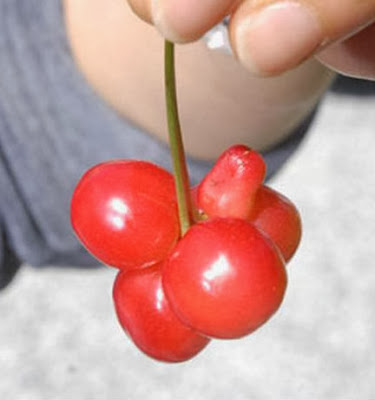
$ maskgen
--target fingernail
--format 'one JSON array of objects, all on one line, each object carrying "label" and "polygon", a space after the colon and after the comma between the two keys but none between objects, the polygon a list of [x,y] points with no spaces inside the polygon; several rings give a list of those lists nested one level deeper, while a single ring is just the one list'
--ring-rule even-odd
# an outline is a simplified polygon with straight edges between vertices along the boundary
[{"label": "fingernail", "polygon": [[263,9],[255,12],[240,23],[235,33],[236,54],[239,59],[253,74],[263,76],[279,74],[298,65],[323,43],[323,33],[319,20],[312,10],[296,2],[290,1],[285,1],[270,5]]},{"label": "fingernail", "polygon": [[174,31],[166,16],[166,11],[164,8],[163,0],[151,0],[151,11],[153,23],[160,33],[167,39],[174,42],[179,42],[183,41],[179,35]]}]

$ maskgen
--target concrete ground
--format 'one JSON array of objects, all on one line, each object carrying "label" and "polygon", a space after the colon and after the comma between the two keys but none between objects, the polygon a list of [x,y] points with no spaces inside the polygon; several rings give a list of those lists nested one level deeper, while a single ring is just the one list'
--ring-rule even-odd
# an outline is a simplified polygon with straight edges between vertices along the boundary
[{"label": "concrete ground", "polygon": [[283,307],[269,323],[249,337],[235,341],[215,341],[195,359],[185,364],[168,365],[155,362],[142,355],[123,334],[116,320],[111,301],[111,289],[114,273],[112,269],[85,270],[47,268],[42,270],[26,267],[21,270],[14,284],[0,294],[0,400],[114,400],[118,399],[197,400],[239,399],[338,400],[375,400],[375,158],[375,95],[357,96],[330,93],[326,98],[309,136],[299,151],[271,184],[289,197],[300,207],[304,223],[304,236],[300,250],[289,266],[289,286]]}]

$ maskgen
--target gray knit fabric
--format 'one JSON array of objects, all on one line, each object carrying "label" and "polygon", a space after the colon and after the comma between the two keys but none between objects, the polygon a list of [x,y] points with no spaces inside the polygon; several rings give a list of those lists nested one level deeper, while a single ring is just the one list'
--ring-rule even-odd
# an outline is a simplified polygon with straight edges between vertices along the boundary
[{"label": "gray knit fabric", "polygon": [[[71,194],[78,179],[88,167],[104,160],[116,158],[134,158],[150,160],[169,169],[169,153],[166,147],[121,118],[94,93],[77,70],[71,57],[64,29],[60,0],[0,0],[0,221],[1,237],[5,237],[10,248],[21,261],[35,266],[46,265],[92,265],[97,263],[81,247],[71,229],[69,217],[69,206]],[[269,173],[273,173],[290,155],[297,146],[308,125],[307,121],[286,143],[266,155]],[[195,184],[207,171],[211,164],[189,160],[192,180]],[[4,261],[4,250],[0,246],[0,260]]]}]

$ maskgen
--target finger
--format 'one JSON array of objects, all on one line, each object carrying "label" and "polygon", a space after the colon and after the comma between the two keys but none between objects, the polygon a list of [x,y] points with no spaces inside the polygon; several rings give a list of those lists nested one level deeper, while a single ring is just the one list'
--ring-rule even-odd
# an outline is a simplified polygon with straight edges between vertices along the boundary
[{"label": "finger", "polygon": [[212,27],[218,23],[223,19],[238,0],[151,0],[151,11],[153,23],[166,38],[175,42],[188,42],[196,40]]},{"label": "finger", "polygon": [[259,75],[276,75],[295,67],[303,61],[337,40],[342,40],[375,20],[375,0],[342,0],[338,1],[330,0],[244,0],[234,13],[230,26],[230,34],[232,45],[237,56],[244,65],[252,72]]},{"label": "finger", "polygon": [[318,54],[317,59],[330,68],[342,74],[354,77],[375,80],[375,23],[374,23],[348,39],[340,43],[334,44]]},{"label": "finger", "polygon": [[149,23],[152,23],[151,4],[150,0],[128,0],[128,2],[131,8],[140,18]]}]

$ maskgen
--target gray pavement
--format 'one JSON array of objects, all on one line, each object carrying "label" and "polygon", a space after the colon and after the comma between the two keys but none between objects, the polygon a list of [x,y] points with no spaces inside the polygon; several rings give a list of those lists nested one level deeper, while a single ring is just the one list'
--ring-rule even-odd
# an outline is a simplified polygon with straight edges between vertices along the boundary
[{"label": "gray pavement", "polygon": [[186,364],[170,365],[155,362],[140,354],[121,331],[114,314],[111,297],[111,288],[115,270],[101,269],[89,271],[55,268],[37,269],[29,267],[23,268],[12,286],[0,294],[0,400],[115,400],[119,399],[196,400],[240,399],[337,400],[375,400],[375,161],[373,156],[375,147],[375,96],[355,97],[330,93],[326,98],[309,136],[299,151],[270,184],[292,199],[300,208],[304,223],[304,236],[300,250],[289,266],[289,286],[283,307],[269,323],[247,338],[234,341],[215,341],[198,357]]}]

